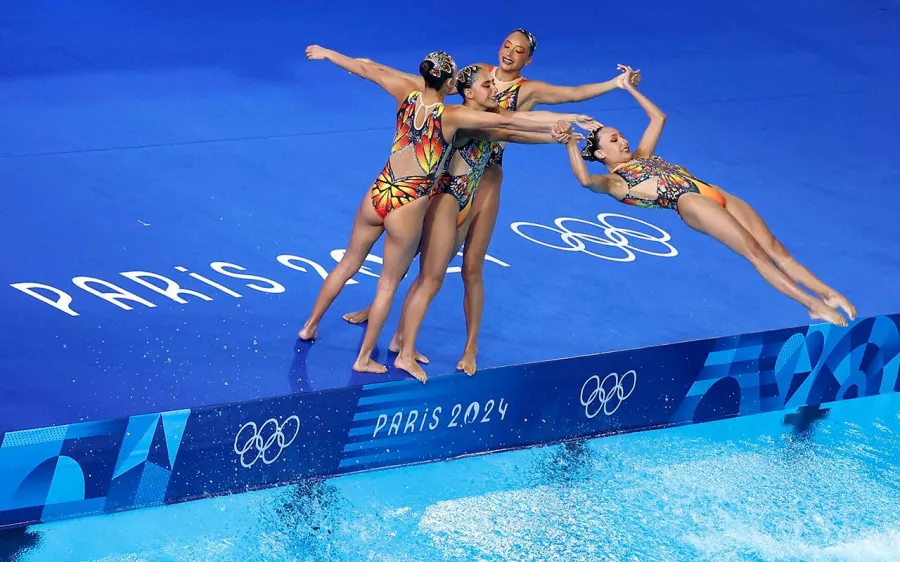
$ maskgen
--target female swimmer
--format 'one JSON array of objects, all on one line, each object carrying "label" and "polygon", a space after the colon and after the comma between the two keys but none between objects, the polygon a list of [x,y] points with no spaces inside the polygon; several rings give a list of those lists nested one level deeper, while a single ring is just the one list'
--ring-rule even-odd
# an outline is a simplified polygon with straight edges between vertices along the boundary
[{"label": "female swimmer", "polygon": [[[835,308],[842,308],[851,320],[855,318],[856,310],[846,298],[822,282],[792,257],[750,205],[718,187],[701,181],[681,166],[670,163],[654,154],[666,120],[665,114],[633,86],[631,78],[634,72],[630,67],[619,65],[618,87],[629,92],[650,117],[650,123],[633,153],[628,142],[615,128],[603,126],[590,134],[585,148],[580,151],[577,139],[572,138],[566,143],[572,171],[582,185],[595,192],[609,195],[623,203],[650,208],[674,209],[688,225],[698,231],[711,236],[748,260],[765,280],[779,291],[804,305],[813,319],[820,319],[839,326],[847,326],[847,321]],[[603,175],[589,174],[584,160],[601,162],[611,172]],[[559,122],[556,133],[571,131],[571,124]],[[800,288],[798,283],[808,288],[820,298],[814,297]]]}]

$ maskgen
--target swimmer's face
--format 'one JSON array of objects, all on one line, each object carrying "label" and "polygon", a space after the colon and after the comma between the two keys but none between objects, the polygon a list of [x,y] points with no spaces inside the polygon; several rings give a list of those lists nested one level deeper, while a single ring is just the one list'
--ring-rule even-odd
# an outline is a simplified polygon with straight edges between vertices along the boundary
[{"label": "swimmer's face", "polygon": [[497,91],[494,85],[493,79],[487,69],[482,67],[477,74],[471,88],[466,93],[466,97],[481,106],[488,109],[496,108],[498,104],[496,97]]},{"label": "swimmer's face", "polygon": [[527,37],[520,32],[513,32],[506,38],[499,51],[499,66],[505,71],[519,71],[531,62],[530,45]]},{"label": "swimmer's face", "polygon": [[632,159],[632,154],[629,143],[621,134],[618,130],[611,127],[603,127],[599,132],[597,136],[597,148],[594,154],[599,160],[610,163],[620,163],[627,162]]}]

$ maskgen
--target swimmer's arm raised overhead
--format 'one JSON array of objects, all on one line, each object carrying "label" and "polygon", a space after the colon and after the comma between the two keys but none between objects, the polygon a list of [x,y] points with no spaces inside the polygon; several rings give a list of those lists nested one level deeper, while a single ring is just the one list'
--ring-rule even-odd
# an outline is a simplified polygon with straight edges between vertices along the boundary
[{"label": "swimmer's arm raised overhead", "polygon": [[578,138],[571,132],[571,126],[561,121],[554,130],[554,134],[559,136],[562,131],[566,131],[568,133],[566,145],[570,164],[573,173],[581,185],[597,193],[604,194],[609,194],[609,179],[608,175],[599,175],[591,174],[588,169],[582,156],[581,150],[578,144]]},{"label": "swimmer's arm raised overhead", "polygon": [[645,96],[639,92],[632,82],[633,71],[630,67],[623,65],[617,65],[623,73],[615,79],[618,87],[629,92],[648,115],[650,122],[646,129],[634,154],[635,156],[644,158],[652,156],[657,146],[667,118],[666,114],[662,111]]},{"label": "swimmer's arm raised overhead", "polygon": [[360,60],[352,58],[332,50],[316,45],[312,45],[306,48],[306,55],[309,60],[327,60],[347,71],[377,84],[398,100],[404,99],[411,92],[416,89],[416,84],[403,77],[392,74],[381,69],[376,65],[368,64]]}]

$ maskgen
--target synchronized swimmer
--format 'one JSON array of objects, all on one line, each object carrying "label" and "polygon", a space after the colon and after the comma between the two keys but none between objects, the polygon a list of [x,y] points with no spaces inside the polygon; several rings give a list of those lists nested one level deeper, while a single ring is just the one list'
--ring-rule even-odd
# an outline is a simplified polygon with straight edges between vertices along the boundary
[{"label": "synchronized swimmer", "polygon": [[[456,87],[457,73],[455,61],[443,51],[432,52],[421,62],[419,70],[426,86],[420,89],[414,82],[373,65],[313,44],[306,49],[309,60],[327,60],[349,72],[376,83],[394,97],[397,103],[397,121],[392,150],[387,162],[375,181],[367,190],[357,211],[347,250],[341,260],[324,281],[310,315],[298,335],[303,341],[316,339],[319,322],[347,281],[358,272],[374,244],[386,232],[383,266],[370,312],[366,331],[353,370],[383,374],[388,368],[372,360],[371,356],[391,307],[396,290],[418,249],[426,214],[452,150],[451,143],[459,133],[470,136],[497,134],[496,138],[511,138],[497,131],[513,131],[550,134],[560,115],[555,115],[550,119],[529,119],[514,113],[500,114],[476,110],[460,105],[447,106],[443,103],[446,95]],[[414,361],[398,356],[394,365],[416,376],[422,368]]]},{"label": "synchronized swimmer", "polygon": [[[520,70],[531,61],[536,44],[533,34],[519,28],[507,37],[499,53],[500,65],[475,64],[458,71],[452,58],[441,50],[430,53],[420,65],[419,76],[410,75],[366,59],[355,59],[315,45],[306,49],[309,60],[327,60],[352,73],[376,83],[394,97],[397,103],[397,123],[391,155],[358,208],[348,247],[338,266],[326,277],[310,315],[298,335],[303,340],[314,340],[319,322],[345,284],[357,272],[376,241],[386,232],[383,266],[373,302],[364,310],[343,316],[351,323],[369,322],[353,370],[382,374],[388,369],[370,357],[392,305],[396,290],[416,254],[421,253],[420,271],[407,294],[390,350],[398,353],[394,365],[424,383],[428,378],[420,364],[429,361],[416,350],[416,338],[431,302],[440,289],[450,261],[462,246],[467,340],[457,368],[471,375],[475,372],[478,335],[484,303],[483,264],[498,212],[505,143],[565,144],[573,173],[583,186],[634,206],[674,209],[689,226],[711,236],[747,259],[772,286],[804,305],[811,316],[844,327],[848,322],[835,308],[841,308],[852,321],[857,311],[847,299],[818,279],[791,256],[751,206],[731,194],[654,155],[667,116],[637,90],[641,73],[619,64],[620,75],[603,83],[571,87],[524,80]],[[599,124],[588,116],[532,110],[537,105],[587,100],[617,89],[629,91],[651,119],[635,153],[618,130]],[[589,173],[584,160],[602,162],[611,173],[596,176]],[[456,91],[463,99],[463,105],[444,105],[445,96]],[[583,151],[578,143],[586,138],[573,132],[573,123],[589,131]],[[815,298],[798,287],[798,283],[817,294]]]},{"label": "synchronized swimmer", "polygon": [[[443,176],[435,186],[435,194],[426,216],[421,245],[421,268],[406,297],[397,331],[389,346],[390,351],[398,352],[401,367],[423,382],[428,378],[419,363],[427,363],[428,359],[415,349],[416,338],[429,304],[440,289],[452,257],[457,254],[466,238],[472,219],[471,209],[486,169],[500,142],[539,144],[559,142],[552,134],[489,131],[478,134],[472,132],[458,133],[451,146],[451,153]],[[493,111],[503,114],[513,114],[510,110],[499,108],[497,91],[487,65],[469,65],[459,72],[456,83],[457,92],[464,100],[464,106],[477,111]],[[592,130],[598,126],[594,120],[584,115],[565,115],[544,111],[532,111],[520,117],[549,123],[553,127],[562,116],[569,123],[575,123],[587,130]],[[367,319],[371,305],[367,309],[344,316],[356,324]],[[463,369],[470,375],[474,373],[474,361],[470,369]]]},{"label": "synchronized swimmer", "polygon": [[[485,298],[483,270],[488,248],[498,216],[503,175],[502,158],[505,147],[503,143],[494,143],[469,212],[469,228],[464,237],[462,275],[464,287],[464,308],[467,334],[465,346],[457,368],[471,375],[475,372],[479,336]],[[530,32],[521,28],[513,31],[505,38],[499,50],[497,65],[477,64],[488,72],[497,91],[496,100],[498,108],[519,112],[532,112],[538,105],[555,105],[589,100],[616,90],[615,78],[601,82],[574,86],[556,85],[523,77],[522,70],[532,62],[537,43],[535,36]],[[363,323],[368,317],[368,309],[343,316],[351,323]],[[406,77],[422,86],[421,78],[378,65],[386,70]],[[637,85],[642,77],[636,72],[632,84]]]},{"label": "synchronized swimmer", "polygon": [[[643,207],[675,210],[687,225],[714,238],[749,261],[766,281],[776,289],[804,305],[813,319],[820,319],[839,326],[847,326],[847,321],[835,308],[843,309],[851,321],[856,317],[856,309],[845,297],[821,281],[795,259],[771,232],[765,222],[750,205],[719,187],[702,181],[681,166],[670,163],[654,154],[666,121],[666,115],[631,84],[630,78],[634,71],[628,66],[619,65],[618,87],[630,93],[651,119],[634,153],[623,135],[613,127],[603,126],[590,133],[584,150],[579,148],[578,139],[571,137],[566,142],[571,169],[581,185],[597,193],[606,194],[623,203]],[[611,172],[603,175],[590,174],[584,160],[601,162]],[[562,134],[571,133],[571,125],[560,121],[555,131]],[[817,298],[802,290],[797,284],[807,287]]]}]

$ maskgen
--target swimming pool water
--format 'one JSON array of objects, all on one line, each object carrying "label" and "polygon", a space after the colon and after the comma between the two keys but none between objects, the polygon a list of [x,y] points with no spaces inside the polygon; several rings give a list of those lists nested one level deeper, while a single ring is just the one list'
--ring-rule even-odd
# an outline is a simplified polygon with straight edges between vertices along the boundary
[{"label": "swimming pool water", "polygon": [[639,433],[342,477],[320,482],[118,514],[42,525],[1,538],[8,559],[23,561],[96,560],[160,561],[243,560],[606,560],[615,561],[724,560],[897,560],[900,549],[900,394],[854,400],[796,412],[780,412],[657,431]]}]

